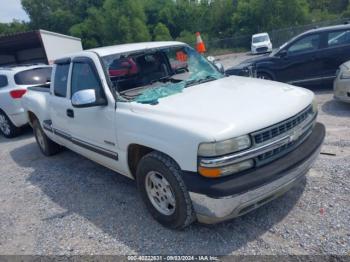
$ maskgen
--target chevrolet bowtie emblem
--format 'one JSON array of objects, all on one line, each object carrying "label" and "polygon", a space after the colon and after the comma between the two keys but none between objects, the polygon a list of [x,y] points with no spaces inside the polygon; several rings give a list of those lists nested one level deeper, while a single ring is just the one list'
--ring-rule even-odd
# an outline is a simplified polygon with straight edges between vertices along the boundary
[{"label": "chevrolet bowtie emblem", "polygon": [[290,142],[292,142],[298,140],[298,138],[302,135],[303,131],[302,129],[297,129],[293,130],[293,132],[290,136],[289,138]]}]

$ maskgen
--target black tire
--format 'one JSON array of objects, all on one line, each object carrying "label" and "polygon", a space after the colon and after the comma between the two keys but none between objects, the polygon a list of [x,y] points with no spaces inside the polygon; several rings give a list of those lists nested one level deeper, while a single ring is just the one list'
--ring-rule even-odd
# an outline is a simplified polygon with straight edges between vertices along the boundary
[{"label": "black tire", "polygon": [[[153,151],[142,158],[139,163],[137,170],[137,185],[144,203],[151,214],[159,223],[169,228],[176,229],[182,229],[188,226],[197,219],[196,218],[193,208],[191,199],[183,181],[181,175],[182,172],[176,162],[169,157],[159,152]],[[173,213],[169,215],[166,215],[157,210],[157,209],[151,201],[146,188],[146,179],[151,172],[156,172],[161,174],[167,181],[175,200],[175,205]]]},{"label": "black tire", "polygon": [[42,153],[46,156],[51,156],[56,154],[60,152],[61,150],[61,146],[54,142],[48,137],[47,136],[43,130],[38,120],[34,120],[33,125],[32,123],[35,138],[40,149]]},{"label": "black tire", "polygon": [[22,130],[18,127],[16,127],[8,117],[4,111],[0,110],[0,131],[3,136],[7,138],[13,138],[19,135],[21,131]]},{"label": "black tire", "polygon": [[262,72],[257,72],[257,78],[267,80],[273,80],[273,78],[270,74]]}]

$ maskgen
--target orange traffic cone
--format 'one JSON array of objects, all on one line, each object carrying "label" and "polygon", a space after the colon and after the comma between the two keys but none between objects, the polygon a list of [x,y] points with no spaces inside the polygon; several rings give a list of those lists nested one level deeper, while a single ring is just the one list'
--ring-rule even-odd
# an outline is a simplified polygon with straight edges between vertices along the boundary
[{"label": "orange traffic cone", "polygon": [[196,35],[196,48],[198,52],[202,54],[206,52],[206,48],[204,43],[199,32],[197,32]]}]

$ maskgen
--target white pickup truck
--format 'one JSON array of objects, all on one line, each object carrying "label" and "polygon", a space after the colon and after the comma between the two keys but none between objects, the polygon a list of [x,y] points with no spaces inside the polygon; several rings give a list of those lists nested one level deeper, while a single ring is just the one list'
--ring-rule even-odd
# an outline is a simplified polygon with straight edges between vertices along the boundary
[{"label": "white pickup truck", "polygon": [[22,101],[41,151],[48,156],[57,153],[62,146],[74,151],[136,181],[142,198],[153,217],[163,225],[173,228],[183,228],[196,220],[205,223],[215,223],[242,215],[280,196],[301,180],[308,171],[319,154],[325,135],[325,126],[316,122],[317,106],[312,92],[301,88],[270,81],[232,76],[228,77],[190,47],[180,42],[153,42],[106,47],[84,51],[55,61],[50,88],[30,88]]}]

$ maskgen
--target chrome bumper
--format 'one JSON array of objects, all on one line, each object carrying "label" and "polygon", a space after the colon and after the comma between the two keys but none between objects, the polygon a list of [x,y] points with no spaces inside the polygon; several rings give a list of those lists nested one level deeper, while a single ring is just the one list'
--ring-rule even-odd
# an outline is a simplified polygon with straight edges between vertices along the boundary
[{"label": "chrome bumper", "polygon": [[269,202],[285,193],[298,183],[311,167],[319,154],[321,149],[320,145],[317,150],[305,161],[300,165],[295,168],[288,171],[283,177],[263,186],[245,193],[217,199],[206,196],[201,194],[190,192],[190,196],[199,222],[207,224],[211,224],[224,221],[243,215]]}]

